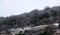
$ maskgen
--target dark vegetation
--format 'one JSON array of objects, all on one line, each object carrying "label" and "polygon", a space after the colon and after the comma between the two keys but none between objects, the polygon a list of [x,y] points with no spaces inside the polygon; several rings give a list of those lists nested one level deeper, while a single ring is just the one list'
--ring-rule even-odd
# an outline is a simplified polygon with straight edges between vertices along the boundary
[{"label": "dark vegetation", "polygon": [[40,10],[36,10],[38,9],[33,10],[29,13],[26,13],[19,15],[7,17],[0,17],[0,31],[7,30],[13,28],[21,27],[28,26],[36,26],[44,24],[51,24],[55,22],[56,22],[57,17],[59,17],[60,15],[60,6],[56,6],[51,8],[49,7],[44,8],[46,9]]}]

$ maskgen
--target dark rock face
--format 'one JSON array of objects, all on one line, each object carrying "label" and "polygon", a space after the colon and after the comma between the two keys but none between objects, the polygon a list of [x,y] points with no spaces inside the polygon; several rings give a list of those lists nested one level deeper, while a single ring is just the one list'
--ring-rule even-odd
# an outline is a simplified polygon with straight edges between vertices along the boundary
[{"label": "dark rock face", "polygon": [[[37,25],[42,25],[42,24],[50,24],[48,22],[49,22],[51,23],[54,22],[54,20],[56,20],[56,17],[59,16],[59,12],[60,12],[60,6],[57,6],[58,7],[46,8],[44,10],[38,10],[36,9],[31,11],[30,13],[25,13],[20,15],[16,15],[17,16],[3,17],[3,18],[0,18],[0,31],[4,30],[11,29],[11,28],[24,27],[24,26],[37,26]],[[47,19],[46,21],[45,19]],[[53,21],[51,21],[52,19]],[[48,19],[49,19],[49,20]],[[45,21],[44,20],[45,20]]]}]

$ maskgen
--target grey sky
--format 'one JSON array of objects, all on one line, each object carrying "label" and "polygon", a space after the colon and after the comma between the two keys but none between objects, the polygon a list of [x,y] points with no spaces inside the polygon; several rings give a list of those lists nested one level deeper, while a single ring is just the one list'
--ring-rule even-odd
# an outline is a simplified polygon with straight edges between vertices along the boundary
[{"label": "grey sky", "polygon": [[60,0],[0,0],[0,18],[2,16],[7,17],[5,16],[18,15],[26,12],[30,12],[32,10],[37,9],[41,10],[42,9],[46,6],[51,6],[49,7],[58,6],[60,5]]}]

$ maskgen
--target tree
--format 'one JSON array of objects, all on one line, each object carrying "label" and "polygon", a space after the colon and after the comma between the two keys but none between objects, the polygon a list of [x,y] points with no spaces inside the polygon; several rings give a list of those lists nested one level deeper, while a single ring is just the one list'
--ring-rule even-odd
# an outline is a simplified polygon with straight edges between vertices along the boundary
[{"label": "tree", "polygon": [[43,35],[51,35],[55,32],[56,32],[51,25],[47,27],[46,26],[44,33],[40,34]]}]

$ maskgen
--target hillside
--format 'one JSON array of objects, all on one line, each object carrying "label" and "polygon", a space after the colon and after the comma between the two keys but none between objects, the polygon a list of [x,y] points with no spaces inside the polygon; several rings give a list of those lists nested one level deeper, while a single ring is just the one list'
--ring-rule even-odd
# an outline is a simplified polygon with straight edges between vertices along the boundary
[{"label": "hillside", "polygon": [[25,13],[18,15],[7,17],[0,17],[0,31],[7,30],[13,28],[15,28],[27,26],[36,26],[46,24],[50,24],[56,21],[58,16],[59,18],[60,16],[60,6],[56,6],[51,8],[50,7],[46,7],[46,8],[42,10],[37,10],[37,9],[30,11],[32,12],[26,13]]}]

